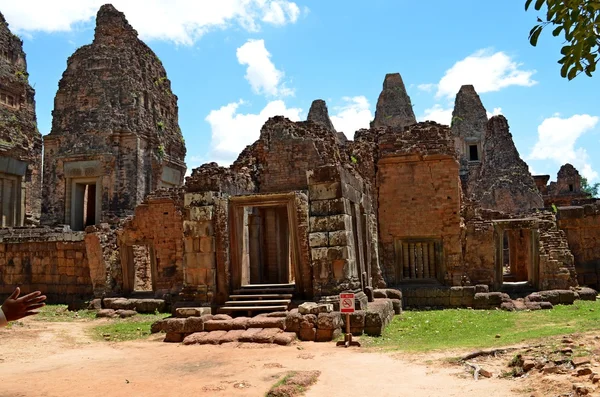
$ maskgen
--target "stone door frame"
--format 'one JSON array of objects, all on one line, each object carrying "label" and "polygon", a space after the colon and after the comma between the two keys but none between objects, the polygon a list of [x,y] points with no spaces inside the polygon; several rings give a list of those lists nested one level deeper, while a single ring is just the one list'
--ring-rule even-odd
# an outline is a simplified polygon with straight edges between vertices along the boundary
[{"label": "stone door frame", "polygon": [[494,285],[494,289],[499,291],[502,286],[503,282],[504,246],[504,232],[508,230],[521,230],[525,232],[531,233],[530,240],[530,260],[527,265],[528,281],[533,288],[539,288],[539,247],[540,243],[539,236],[539,224],[537,219],[529,218],[519,219],[497,220],[492,221],[494,228],[495,254]]},{"label": "stone door frame", "polygon": [[135,278],[135,265],[133,259],[133,246],[144,246],[148,247],[149,254],[150,256],[152,293],[156,291],[157,277],[158,274],[154,247],[151,241],[147,240],[139,241],[133,243],[128,243],[122,246],[121,245],[120,253],[121,265],[123,276],[123,290],[124,294],[130,294],[134,292]]},{"label": "stone door frame", "polygon": [[283,193],[281,194],[255,195],[247,196],[236,196],[229,199],[230,244],[231,272],[231,278],[230,289],[233,290],[239,289],[242,285],[243,261],[243,234],[244,227],[243,222],[244,218],[243,213],[245,207],[287,207],[288,224],[290,236],[290,256],[294,273],[295,285],[295,291],[304,291],[303,286],[300,251],[300,243],[299,236],[297,232],[298,226],[297,211],[295,201],[296,197],[295,193]]}]

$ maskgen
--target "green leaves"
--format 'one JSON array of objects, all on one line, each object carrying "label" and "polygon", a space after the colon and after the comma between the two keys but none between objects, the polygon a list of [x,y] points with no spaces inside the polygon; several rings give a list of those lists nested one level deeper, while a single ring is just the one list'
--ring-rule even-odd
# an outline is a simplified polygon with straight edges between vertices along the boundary
[{"label": "green leaves", "polygon": [[[545,20],[537,16],[537,24],[529,31],[529,41],[532,46],[537,46],[539,38],[544,28],[549,25],[553,26],[552,35],[556,37],[564,35],[565,44],[561,49],[562,58],[557,62],[561,65],[560,73],[562,77],[572,80],[582,72],[591,77],[595,71],[600,53],[600,0],[535,0],[534,9],[538,11],[546,5],[547,10]],[[534,0],[526,0],[524,9],[528,10]]]}]

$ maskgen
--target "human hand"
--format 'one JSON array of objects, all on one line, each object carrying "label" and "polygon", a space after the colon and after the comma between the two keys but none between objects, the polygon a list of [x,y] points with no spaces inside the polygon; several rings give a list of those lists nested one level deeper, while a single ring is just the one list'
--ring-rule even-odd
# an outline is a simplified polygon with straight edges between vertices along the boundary
[{"label": "human hand", "polygon": [[35,310],[45,305],[44,300],[46,300],[46,295],[41,295],[41,291],[36,291],[19,298],[20,293],[20,289],[18,286],[13,293],[5,301],[2,305],[2,309],[7,321],[14,321],[24,317],[36,314]]}]

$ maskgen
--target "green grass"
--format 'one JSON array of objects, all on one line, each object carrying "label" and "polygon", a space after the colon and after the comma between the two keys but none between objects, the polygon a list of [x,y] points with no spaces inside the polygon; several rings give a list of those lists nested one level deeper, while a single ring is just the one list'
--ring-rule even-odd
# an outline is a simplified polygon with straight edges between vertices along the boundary
[{"label": "green grass", "polygon": [[512,312],[497,310],[485,310],[453,309],[437,311],[406,311],[400,316],[396,316],[380,338],[365,337],[360,338],[369,346],[396,350],[419,351],[454,348],[483,348],[501,346],[558,335],[596,330],[600,329],[600,302],[576,301],[575,305],[557,305],[551,310]]},{"label": "green grass", "polygon": [[33,317],[35,320],[42,321],[65,322],[80,320],[91,320],[95,318],[96,312],[94,311],[86,310],[70,311],[67,309],[68,305],[46,305],[38,310],[38,314]]},{"label": "green grass", "polygon": [[96,326],[92,328],[91,332],[94,339],[118,342],[144,338],[150,335],[150,326],[156,321],[169,316],[171,314],[163,313],[158,314],[139,314],[133,317],[125,319],[111,319],[110,323]]}]

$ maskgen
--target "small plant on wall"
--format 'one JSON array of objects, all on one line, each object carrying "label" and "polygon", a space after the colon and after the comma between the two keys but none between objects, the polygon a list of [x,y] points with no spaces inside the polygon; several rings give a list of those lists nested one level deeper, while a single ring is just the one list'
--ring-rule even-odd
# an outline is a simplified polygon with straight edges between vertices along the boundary
[{"label": "small plant on wall", "polygon": [[164,144],[163,146],[162,144],[158,146],[156,150],[156,155],[159,161],[162,161],[165,155],[165,151]]}]

